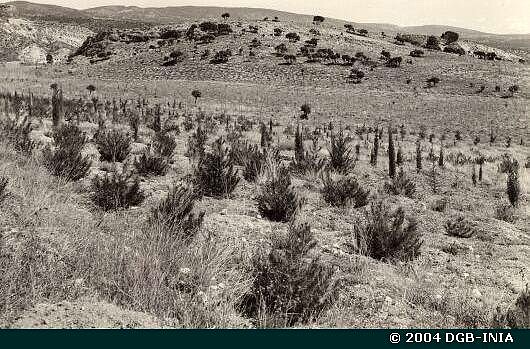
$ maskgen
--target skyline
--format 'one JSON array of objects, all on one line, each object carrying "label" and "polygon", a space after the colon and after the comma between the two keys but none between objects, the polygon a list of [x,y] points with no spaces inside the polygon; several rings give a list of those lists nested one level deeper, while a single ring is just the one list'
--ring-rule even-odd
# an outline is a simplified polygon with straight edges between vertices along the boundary
[{"label": "skyline", "polygon": [[[180,0],[176,1],[164,0],[95,0],[91,1],[71,0],[39,0],[29,2],[54,5],[82,9],[113,5],[147,7],[191,6],[245,7],[271,9],[309,15],[322,15],[326,17],[361,23],[385,23],[403,26],[442,25],[458,27],[496,34],[530,34],[530,23],[524,15],[530,13],[530,1],[524,0],[502,0],[486,2],[479,0],[447,0],[443,1],[425,0],[372,0],[368,2],[359,0],[351,0],[346,2],[337,0],[283,0]],[[10,1],[0,0],[0,4]]]}]

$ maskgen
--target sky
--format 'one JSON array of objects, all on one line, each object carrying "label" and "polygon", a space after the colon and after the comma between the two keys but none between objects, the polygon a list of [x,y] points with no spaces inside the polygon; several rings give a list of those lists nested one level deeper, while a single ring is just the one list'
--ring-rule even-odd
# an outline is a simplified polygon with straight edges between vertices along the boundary
[{"label": "sky", "polygon": [[41,0],[35,0],[31,2],[52,4],[80,9],[109,5],[131,5],[143,7],[157,7],[190,5],[203,6],[244,7],[253,7],[273,9],[311,15],[320,15],[355,22],[396,24],[402,26],[433,24],[447,25],[501,34],[523,34],[530,33],[530,0],[149,0]]}]

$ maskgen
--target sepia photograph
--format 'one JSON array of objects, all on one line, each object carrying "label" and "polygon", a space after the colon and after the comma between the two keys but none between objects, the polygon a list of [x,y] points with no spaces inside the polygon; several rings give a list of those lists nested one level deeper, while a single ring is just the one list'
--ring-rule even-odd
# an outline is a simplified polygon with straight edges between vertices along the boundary
[{"label": "sepia photograph", "polygon": [[290,329],[407,330],[379,335],[384,343],[520,343],[530,325],[530,4],[529,0],[281,0],[58,0],[0,1],[0,332],[11,329]]}]

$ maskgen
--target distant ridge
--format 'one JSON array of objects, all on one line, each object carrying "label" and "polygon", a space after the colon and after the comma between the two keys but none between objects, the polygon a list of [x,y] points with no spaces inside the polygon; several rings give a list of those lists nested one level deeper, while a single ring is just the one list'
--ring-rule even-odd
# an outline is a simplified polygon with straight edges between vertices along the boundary
[{"label": "distant ridge", "polygon": [[[84,10],[79,10],[55,5],[39,4],[23,1],[14,1],[5,3],[16,6],[18,16],[31,18],[48,16],[57,17],[96,18],[136,21],[161,24],[176,23],[193,19],[208,18],[219,19],[221,13],[229,12],[232,19],[263,20],[266,16],[271,20],[276,16],[285,21],[300,22],[311,21],[313,16],[269,9],[259,8],[200,6],[147,7],[111,5],[91,8]],[[376,32],[384,31],[389,33],[398,32],[407,32],[415,34],[426,34],[439,35],[448,30],[456,31],[463,37],[467,38],[486,37],[513,37],[519,40],[530,40],[530,34],[495,34],[464,28],[442,25],[425,25],[400,27],[396,25],[384,23],[356,23],[338,19],[328,18],[327,23],[342,25],[347,23]]]}]

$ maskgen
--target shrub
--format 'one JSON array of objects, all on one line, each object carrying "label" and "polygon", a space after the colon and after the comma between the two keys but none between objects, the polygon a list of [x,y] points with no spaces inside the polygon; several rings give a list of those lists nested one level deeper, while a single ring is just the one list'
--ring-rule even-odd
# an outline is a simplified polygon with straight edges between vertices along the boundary
[{"label": "shrub", "polygon": [[29,155],[36,146],[35,142],[31,139],[30,134],[32,129],[31,122],[26,115],[26,117],[20,119],[14,118],[13,119],[8,117],[1,122],[2,130],[6,137],[9,142],[14,146],[15,150],[22,152]]},{"label": "shrub", "polygon": [[131,140],[129,136],[125,133],[121,132],[118,130],[105,130],[107,131],[100,132],[95,139],[95,141],[97,148],[100,153],[100,157],[102,161],[118,162],[122,162],[129,155],[130,151]]},{"label": "shrub", "polygon": [[153,142],[153,148],[155,153],[167,158],[171,158],[176,147],[176,142],[174,138],[170,134],[166,132],[156,132]]},{"label": "shrub", "polygon": [[276,51],[278,55],[282,56],[289,51],[287,47],[283,42],[275,47],[275,51]]},{"label": "shrub", "polygon": [[292,326],[298,323],[305,323],[316,317],[330,306],[337,297],[340,284],[334,276],[332,265],[321,262],[318,256],[309,254],[316,244],[308,224],[299,226],[291,226],[286,236],[275,236],[272,240],[270,251],[266,252],[260,250],[253,258],[253,268],[255,276],[250,292],[243,300],[242,305],[244,314],[257,320],[259,325],[265,327],[285,327]]},{"label": "shrub", "polygon": [[411,50],[410,55],[411,57],[415,57],[418,58],[423,57],[424,53],[424,51],[422,50],[416,49],[412,51]]},{"label": "shrub", "polygon": [[150,220],[151,224],[160,224],[167,230],[177,235],[176,238],[181,239],[190,239],[194,237],[202,226],[204,216],[204,212],[200,212],[197,216],[193,212],[195,202],[200,198],[200,194],[191,187],[186,185],[177,185],[171,188],[166,198],[161,201],[156,207],[151,210]]},{"label": "shrub", "polygon": [[5,199],[7,195],[7,191],[6,189],[9,181],[6,177],[2,176],[0,178],[0,203]]},{"label": "shrub", "polygon": [[291,32],[287,34],[286,33],[286,38],[291,42],[293,43],[298,41],[300,40],[300,36],[297,33]]},{"label": "shrub", "polygon": [[470,222],[462,216],[458,216],[452,220],[448,220],[445,224],[445,228],[447,235],[460,238],[469,238],[473,236],[475,232]]},{"label": "shrub", "polygon": [[417,232],[417,225],[414,219],[405,219],[405,214],[401,207],[392,212],[382,201],[372,202],[369,210],[365,211],[365,224],[359,224],[355,227],[353,245],[357,251],[378,260],[391,261],[408,261],[412,260],[418,256],[420,252],[420,248],[423,243],[420,233]]},{"label": "shrub", "polygon": [[445,47],[444,46],[443,52],[454,54],[457,54],[461,56],[465,55],[467,53],[465,49],[458,45],[449,45]]},{"label": "shrub", "polygon": [[407,197],[412,198],[415,192],[416,187],[413,181],[409,178],[406,175],[402,167],[396,177],[391,179],[391,181],[384,184],[384,191],[390,194],[395,195],[403,195]]},{"label": "shrub", "polygon": [[512,172],[519,167],[518,161],[516,159],[512,159],[509,154],[504,154],[501,161],[498,166],[498,169],[499,173],[504,173],[508,174],[508,173]]},{"label": "shrub", "polygon": [[530,290],[527,283],[525,290],[522,291],[517,299],[515,305],[507,313],[507,322],[509,327],[513,328],[517,328],[526,329],[530,328]]},{"label": "shrub", "polygon": [[455,32],[451,31],[445,31],[441,36],[441,37],[445,42],[446,44],[450,44],[459,40],[459,34]]},{"label": "shrub", "polygon": [[116,210],[120,208],[128,208],[132,206],[136,206],[142,203],[144,199],[144,195],[140,190],[138,178],[132,176],[124,173],[114,172],[110,174],[107,173],[103,176],[97,176],[92,179],[92,189],[93,193],[91,198],[94,203],[105,211]]},{"label": "shrub", "polygon": [[215,53],[214,57],[210,62],[210,63],[215,64],[222,64],[227,63],[232,54],[231,50],[227,49],[228,50],[222,50]]},{"label": "shrub", "polygon": [[162,176],[166,174],[168,170],[169,166],[168,162],[165,157],[151,153],[150,151],[145,151],[139,158],[135,160],[134,165],[137,172],[141,175],[147,176],[151,175],[158,176]]},{"label": "shrub", "polygon": [[440,51],[441,49],[440,44],[440,40],[435,36],[429,36],[425,45],[425,48],[429,49],[434,50]]},{"label": "shrub", "polygon": [[337,179],[332,178],[332,177],[328,171],[323,177],[323,186],[321,190],[321,193],[325,201],[333,206],[344,207],[352,203],[354,208],[358,208],[367,205],[370,191],[362,189],[356,179],[349,177],[341,177]]},{"label": "shrub", "polygon": [[426,80],[426,81],[428,85],[426,86],[430,87],[433,87],[440,82],[440,79],[437,77],[432,77]]},{"label": "shrub", "polygon": [[495,218],[509,223],[514,223],[517,219],[515,208],[511,205],[501,204],[496,209],[495,214]]},{"label": "shrub", "polygon": [[507,177],[507,182],[506,191],[510,204],[515,208],[518,204],[519,200],[521,191],[519,182],[518,167],[519,167],[517,162],[515,159],[515,163],[510,170]]},{"label": "shrub", "polygon": [[331,139],[330,145],[328,149],[330,155],[329,164],[330,168],[341,174],[346,174],[354,168],[356,160],[354,160],[351,154],[351,150],[349,146],[349,141],[344,135],[343,131],[341,129],[338,134],[332,134]]},{"label": "shrub", "polygon": [[280,222],[286,222],[294,218],[298,210],[300,210],[304,201],[299,199],[297,194],[291,186],[291,177],[288,169],[283,166],[269,164],[268,173],[268,178],[261,186],[261,190],[259,194],[256,198],[258,205],[258,209],[261,215],[273,221]]},{"label": "shrub", "polygon": [[44,166],[49,170],[52,175],[64,178],[69,181],[76,181],[86,176],[90,169],[92,163],[90,159],[80,153],[68,148],[57,148],[56,150],[52,150],[48,147],[43,150]]},{"label": "shrub", "polygon": [[81,152],[87,142],[87,138],[80,128],[75,125],[71,124],[65,124],[61,126],[54,129],[53,135],[53,139],[56,146],[61,149],[67,149],[75,153]]},{"label": "shrub", "polygon": [[403,59],[401,58],[403,57],[393,57],[387,60],[386,66],[392,68],[399,68],[401,65]]},{"label": "shrub", "polygon": [[[311,147],[307,150],[304,150],[303,146],[303,142],[301,140],[302,135],[300,135],[298,130],[295,134],[295,157],[293,161],[290,166],[293,171],[300,174],[304,175],[310,173],[318,174],[323,169],[325,165],[325,161],[319,154],[321,149],[318,144],[318,138],[314,137]],[[297,136],[300,139],[297,147]]]},{"label": "shrub", "polygon": [[252,182],[256,181],[265,168],[266,164],[272,161],[278,161],[280,154],[278,148],[264,148],[261,152],[256,145],[246,145],[247,149],[243,162],[244,166],[243,173],[245,180]]},{"label": "shrub", "polygon": [[191,135],[188,140],[188,149],[186,155],[191,158],[200,159],[204,156],[207,138],[207,135],[199,123],[196,132]]},{"label": "shrub", "polygon": [[238,175],[238,171],[234,169],[233,162],[233,156],[231,150],[222,137],[215,141],[210,152],[205,153],[203,157],[199,159],[199,162],[195,170],[195,183],[204,195],[214,197],[218,197],[228,195],[233,192],[240,179]]},{"label": "shrub", "polygon": [[435,201],[433,203],[431,207],[432,210],[436,212],[445,212],[446,208],[447,208],[448,202],[447,198],[443,197],[445,198],[438,199]]},{"label": "shrub", "polygon": [[389,168],[389,176],[394,179],[396,172],[396,162],[395,149],[392,135],[392,131],[390,127],[388,129],[388,135],[389,139],[388,144],[388,148]]}]

